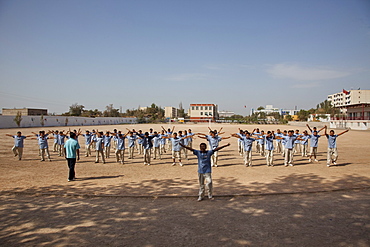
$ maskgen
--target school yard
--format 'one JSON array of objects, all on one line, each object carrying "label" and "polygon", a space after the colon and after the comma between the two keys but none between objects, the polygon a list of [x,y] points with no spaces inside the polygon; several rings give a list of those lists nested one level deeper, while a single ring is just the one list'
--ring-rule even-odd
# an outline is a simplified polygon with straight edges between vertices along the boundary
[{"label": "school yard", "polygon": [[[153,160],[150,166],[144,166],[142,158],[137,153],[134,160],[128,160],[126,155],[124,165],[116,163],[113,154],[106,164],[94,163],[94,157],[85,157],[83,137],[78,138],[81,145],[81,159],[76,166],[76,181],[67,182],[68,170],[65,159],[50,150],[52,162],[39,160],[37,141],[26,139],[23,160],[19,161],[12,153],[13,139],[4,134],[15,134],[18,129],[0,129],[3,143],[0,148],[0,246],[208,246],[370,246],[370,172],[370,131],[350,131],[337,138],[339,157],[337,166],[326,167],[327,137],[319,138],[319,163],[308,163],[308,158],[295,155],[295,167],[284,167],[282,155],[274,154],[275,167],[267,167],[263,157],[253,152],[253,167],[244,167],[242,158],[237,151],[237,138],[222,140],[221,145],[230,142],[231,146],[219,151],[219,167],[213,168],[214,200],[196,201],[198,191],[197,172],[197,160],[191,153],[188,160],[183,160],[184,166],[171,166],[172,162],[170,153],[163,154],[162,160]],[[212,129],[223,129],[225,137],[237,132],[239,128],[251,130],[257,127],[264,131],[272,130],[307,129],[303,127],[269,125],[249,125],[211,124]],[[160,125],[133,125],[85,126],[82,130],[98,129],[103,131],[116,129],[124,131],[128,128],[147,130],[151,128],[160,132]],[[175,131],[189,129],[195,132],[208,133],[208,124],[175,124]],[[23,128],[22,133],[26,136],[43,128]],[[196,137],[193,147],[197,149],[203,140]],[[49,140],[49,146],[52,147],[53,140]],[[173,126],[163,125],[166,129]]]}]

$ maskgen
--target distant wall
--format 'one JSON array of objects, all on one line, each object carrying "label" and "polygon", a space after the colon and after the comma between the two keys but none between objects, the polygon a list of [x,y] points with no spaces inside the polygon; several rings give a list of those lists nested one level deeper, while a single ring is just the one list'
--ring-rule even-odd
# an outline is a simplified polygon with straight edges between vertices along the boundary
[{"label": "distant wall", "polygon": [[304,122],[294,121],[290,121],[289,120],[288,125],[300,127],[305,127],[307,123],[311,128],[314,127],[321,128],[325,126],[328,123],[322,122]]},{"label": "distant wall", "polygon": [[292,121],[288,122],[289,125],[294,126],[304,127],[308,123],[311,128],[314,127],[321,128],[327,125],[329,129],[330,128],[335,129],[345,129],[364,130],[369,130],[370,128],[370,121],[368,120],[329,120],[331,121],[327,123],[325,122],[298,122]]},{"label": "distant wall", "polygon": [[356,130],[369,130],[370,128],[370,121],[368,120],[333,120],[331,121],[330,122],[330,128],[343,128],[347,129],[348,128]]},{"label": "distant wall", "polygon": [[[98,117],[94,118],[86,117],[59,116],[43,116],[43,121],[40,116],[22,116],[22,120],[19,127],[41,127],[64,126],[80,126],[103,125],[130,124],[138,123],[136,118],[130,118],[108,117]],[[0,116],[0,128],[18,128],[18,127],[14,120],[15,116]]]}]

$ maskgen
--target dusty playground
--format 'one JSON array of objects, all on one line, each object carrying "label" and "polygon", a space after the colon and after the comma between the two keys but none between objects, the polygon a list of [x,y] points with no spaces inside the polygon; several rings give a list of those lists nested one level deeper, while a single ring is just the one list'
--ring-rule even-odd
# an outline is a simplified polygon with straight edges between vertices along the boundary
[{"label": "dusty playground", "polygon": [[[135,159],[126,161],[124,165],[115,162],[113,155],[106,164],[94,163],[94,157],[84,157],[84,139],[80,136],[81,159],[76,166],[77,181],[67,182],[68,169],[65,159],[50,150],[52,161],[39,162],[37,140],[25,139],[24,159],[20,162],[12,153],[13,139],[4,134],[14,134],[18,129],[1,129],[0,134],[5,141],[0,148],[0,175],[1,201],[0,246],[37,246],[41,245],[68,246],[195,246],[204,245],[215,246],[369,246],[370,226],[369,214],[370,194],[370,176],[369,131],[351,131],[337,138],[339,157],[337,166],[326,167],[327,139],[321,136],[319,143],[319,163],[308,163],[308,158],[295,155],[295,167],[284,167],[281,155],[275,153],[275,167],[267,167],[263,157],[253,153],[253,167],[245,167],[237,151],[237,139],[233,138],[220,142],[224,144],[230,142],[231,146],[219,152],[219,167],[213,168],[214,201],[196,202],[198,190],[196,158],[190,153],[189,160],[183,160],[184,167],[172,166],[170,153],[164,154],[161,160],[153,160],[150,166],[144,166],[142,158],[135,153]],[[251,130],[256,127],[262,130],[307,129],[302,127],[270,125],[246,125],[212,124],[211,129],[223,128],[225,138],[240,128]],[[123,131],[127,128],[160,130],[160,125],[85,126],[81,129],[112,130],[116,128]],[[208,124],[175,124],[175,131],[190,129],[194,132],[208,133]],[[43,128],[26,128],[21,130],[25,136]],[[203,140],[198,138],[193,141],[196,149]],[[59,130],[68,128],[53,127]],[[49,140],[50,147],[54,140]]]}]

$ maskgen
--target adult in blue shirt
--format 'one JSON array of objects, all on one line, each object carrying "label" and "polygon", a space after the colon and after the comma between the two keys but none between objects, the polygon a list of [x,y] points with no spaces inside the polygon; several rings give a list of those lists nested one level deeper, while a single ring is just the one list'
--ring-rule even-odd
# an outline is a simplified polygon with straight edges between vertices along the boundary
[{"label": "adult in blue shirt", "polygon": [[213,199],[213,190],[211,172],[212,172],[211,163],[211,157],[214,153],[221,149],[230,145],[230,143],[227,144],[223,146],[218,147],[212,150],[207,150],[207,146],[205,143],[201,143],[200,146],[200,150],[195,150],[180,143],[181,146],[193,152],[193,154],[197,156],[198,160],[198,173],[199,185],[200,185],[198,201],[199,201],[203,200],[205,192],[205,187],[207,188],[208,192],[208,197],[209,199]]},{"label": "adult in blue shirt", "polygon": [[79,151],[80,147],[77,140],[77,136],[76,133],[72,132],[70,134],[70,138],[66,141],[64,145],[64,149],[65,155],[69,169],[69,174],[68,181],[73,181],[76,179],[75,176],[75,169],[76,159],[79,160],[80,158],[80,156]]},{"label": "adult in blue shirt", "polygon": [[349,129],[346,130],[337,135],[336,136],[334,130],[330,130],[329,134],[327,134],[327,128],[325,125],[325,133],[324,133],[328,140],[327,162],[327,166],[330,167],[332,162],[333,166],[334,165],[338,164],[336,163],[338,156],[336,141],[336,138],[349,131]]}]

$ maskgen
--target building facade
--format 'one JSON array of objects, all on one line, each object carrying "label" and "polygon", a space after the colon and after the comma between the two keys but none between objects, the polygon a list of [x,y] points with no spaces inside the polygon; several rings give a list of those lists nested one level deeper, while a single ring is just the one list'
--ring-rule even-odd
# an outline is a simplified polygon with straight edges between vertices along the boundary
[{"label": "building facade", "polygon": [[219,118],[231,117],[236,114],[234,113],[236,112],[228,111],[219,111],[218,114]]},{"label": "building facade", "polygon": [[48,113],[47,109],[43,109],[25,108],[14,108],[12,109],[2,108],[2,115],[5,116],[14,116],[18,114],[18,112],[20,112],[22,116],[39,116],[44,115],[44,116],[48,115]]},{"label": "building facade", "polygon": [[340,109],[341,114],[338,116],[336,116],[330,120],[330,127],[335,128],[348,128],[355,129],[366,130],[370,128],[370,90],[348,90],[350,91],[343,90],[343,91],[335,94],[329,95],[327,99],[331,102],[332,106]]},{"label": "building facade", "polygon": [[177,118],[178,116],[178,109],[174,107],[165,107],[165,118],[171,118],[169,119]]},{"label": "building facade", "polygon": [[361,104],[366,104],[370,103],[370,90],[348,90],[350,91],[342,90],[344,91],[335,94],[329,95],[328,94],[327,100],[335,107],[342,107],[350,105]]},{"label": "building facade", "polygon": [[210,121],[215,122],[218,118],[218,109],[217,105],[213,104],[190,104],[190,107],[188,112],[190,119],[190,121],[197,122],[206,122]]}]

